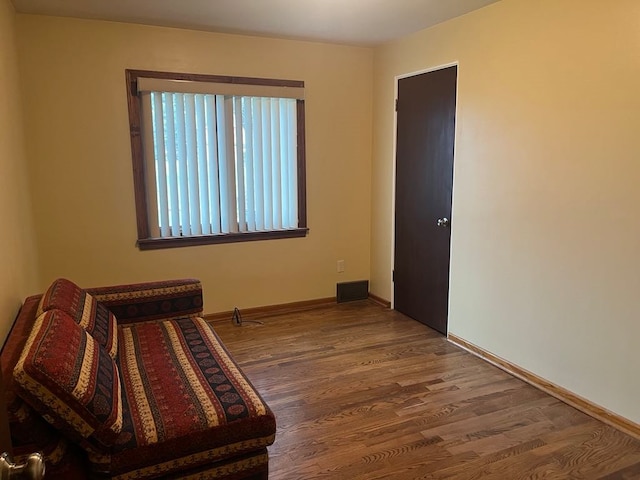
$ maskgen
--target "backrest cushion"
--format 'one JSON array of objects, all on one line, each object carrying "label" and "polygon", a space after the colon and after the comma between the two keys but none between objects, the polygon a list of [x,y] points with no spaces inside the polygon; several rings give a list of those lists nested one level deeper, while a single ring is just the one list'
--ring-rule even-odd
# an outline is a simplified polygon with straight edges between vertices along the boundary
[{"label": "backrest cushion", "polygon": [[109,447],[113,445],[122,427],[122,404],[120,380],[117,365],[102,346],[98,343],[65,312],[58,310],[49,310],[38,317],[13,373],[18,394],[56,428],[80,443],[84,441],[99,448]]},{"label": "backrest cushion", "polygon": [[0,353],[1,381],[0,400],[5,402],[9,422],[11,441],[15,456],[20,451],[41,451],[45,456],[47,467],[57,465],[64,457],[67,445],[61,433],[54,428],[47,422],[28,404],[17,394],[13,377],[13,371],[18,361],[35,322],[37,309],[41,295],[28,297],[25,301],[17,316],[13,326]]},{"label": "backrest cushion", "polygon": [[92,296],[72,282],[66,279],[56,279],[42,297],[37,311],[38,316],[49,310],[56,309],[62,310],[70,316],[81,326],[99,343],[105,348],[111,357],[115,359],[117,355],[117,319],[105,306],[101,304]]}]

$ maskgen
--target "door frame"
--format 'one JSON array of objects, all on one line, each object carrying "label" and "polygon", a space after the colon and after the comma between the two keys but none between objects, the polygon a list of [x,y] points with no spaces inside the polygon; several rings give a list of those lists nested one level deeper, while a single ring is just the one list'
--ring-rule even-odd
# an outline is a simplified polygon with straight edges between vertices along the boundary
[{"label": "door frame", "polygon": [[[460,65],[458,60],[452,62],[435,66],[412,72],[398,75],[394,77],[394,103],[398,97],[398,89],[399,81],[403,79],[448,68],[453,66],[457,66],[456,85],[456,100],[455,117],[454,140],[453,174],[452,185],[452,212],[451,217],[455,219],[455,181],[456,161],[458,150],[457,146],[459,122],[459,94]],[[393,276],[393,272],[395,265],[395,243],[396,197],[396,173],[397,151],[397,111],[394,106],[393,111],[393,147],[392,170],[391,183],[392,181],[391,198],[392,203],[391,218],[391,247],[390,264],[391,280],[390,297],[391,309],[395,308],[395,292]],[[449,254],[451,258],[452,251],[454,228],[454,222],[452,221],[450,226],[451,230],[451,237]],[[449,284],[451,281],[451,265],[449,268]],[[448,301],[450,306],[450,288]]]}]

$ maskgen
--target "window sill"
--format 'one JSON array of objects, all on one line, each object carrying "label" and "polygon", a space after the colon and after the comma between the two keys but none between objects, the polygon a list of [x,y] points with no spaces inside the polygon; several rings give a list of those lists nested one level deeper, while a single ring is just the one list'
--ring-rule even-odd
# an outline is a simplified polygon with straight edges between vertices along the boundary
[{"label": "window sill", "polygon": [[214,244],[232,243],[252,241],[305,237],[308,234],[309,228],[299,228],[295,229],[281,230],[261,232],[235,233],[186,237],[154,238],[139,239],[136,244],[140,250],[149,250],[173,248],[196,246]]}]

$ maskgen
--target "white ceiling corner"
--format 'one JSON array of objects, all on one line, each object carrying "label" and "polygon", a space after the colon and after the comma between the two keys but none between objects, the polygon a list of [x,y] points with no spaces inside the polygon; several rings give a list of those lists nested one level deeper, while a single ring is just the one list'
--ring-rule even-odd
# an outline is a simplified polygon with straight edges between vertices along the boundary
[{"label": "white ceiling corner", "polygon": [[248,34],[365,46],[375,46],[401,37],[483,7],[500,0],[12,0],[17,12],[26,13],[96,19],[234,33]]}]

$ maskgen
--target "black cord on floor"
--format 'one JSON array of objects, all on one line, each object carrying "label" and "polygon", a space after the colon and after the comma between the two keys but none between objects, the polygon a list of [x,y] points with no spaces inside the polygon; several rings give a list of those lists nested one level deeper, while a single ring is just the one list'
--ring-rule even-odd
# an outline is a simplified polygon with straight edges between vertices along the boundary
[{"label": "black cord on floor", "polygon": [[235,306],[232,317],[232,322],[237,326],[241,326],[242,324],[242,318],[239,309],[236,307]]},{"label": "black cord on floor", "polygon": [[232,322],[237,326],[242,326],[244,322],[245,323],[251,323],[255,324],[264,325],[264,323],[260,321],[254,320],[245,320],[243,321],[240,311],[237,307],[235,307],[233,313],[232,318]]}]

